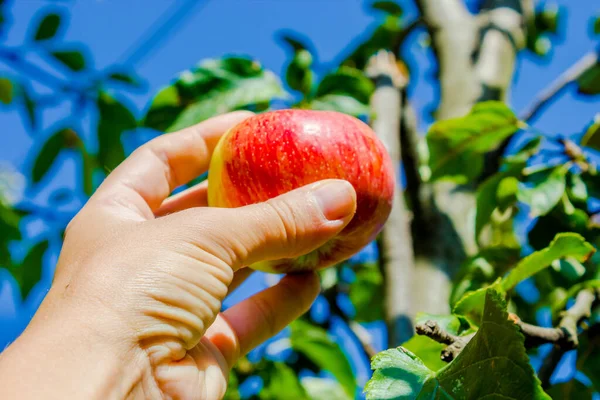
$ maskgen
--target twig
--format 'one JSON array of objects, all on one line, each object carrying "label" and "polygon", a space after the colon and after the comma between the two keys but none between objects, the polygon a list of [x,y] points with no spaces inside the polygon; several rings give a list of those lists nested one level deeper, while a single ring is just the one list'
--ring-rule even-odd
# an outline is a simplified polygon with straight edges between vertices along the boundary
[{"label": "twig", "polygon": [[598,53],[595,51],[590,51],[584,55],[552,82],[547,89],[543,90],[526,110],[522,114],[520,119],[526,122],[528,122],[536,118],[544,108],[551,101],[564,90],[571,83],[576,80],[587,70],[598,62]]},{"label": "twig", "polygon": [[475,334],[475,333],[463,336],[458,336],[451,334],[440,327],[438,323],[432,320],[429,320],[424,323],[416,326],[416,330],[417,334],[427,336],[440,343],[448,345],[445,349],[442,350],[441,357],[443,361],[449,362],[456,358]]},{"label": "twig", "polygon": [[550,379],[556,367],[562,358],[565,352],[577,348],[579,343],[578,332],[577,332],[579,324],[585,319],[589,317],[594,306],[600,299],[600,290],[596,289],[585,289],[578,293],[573,306],[562,313],[562,317],[557,330],[563,333],[558,334],[558,340],[551,342],[555,345],[544,361],[538,373],[538,377],[542,383],[544,389],[550,385]]},{"label": "twig", "polygon": [[[542,327],[523,322],[517,315],[510,313],[509,317],[520,329],[525,338],[525,347],[530,348],[539,346],[546,343],[552,343],[556,346],[553,351],[547,358],[544,366],[540,372],[540,378],[542,382],[547,381],[565,352],[577,348],[579,343],[578,336],[578,328],[580,323],[591,315],[591,311],[596,303],[600,298],[600,290],[594,289],[585,289],[578,293],[573,306],[561,314],[562,317],[557,327],[553,328]],[[427,336],[440,343],[448,345],[440,354],[443,361],[449,362],[456,358],[475,334],[460,336],[453,335],[443,329],[435,321],[430,320],[415,327],[418,334]]]}]

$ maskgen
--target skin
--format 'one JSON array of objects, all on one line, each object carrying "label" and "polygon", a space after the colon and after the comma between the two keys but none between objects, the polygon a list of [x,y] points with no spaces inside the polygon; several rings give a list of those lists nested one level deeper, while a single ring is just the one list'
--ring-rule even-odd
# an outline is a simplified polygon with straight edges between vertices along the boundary
[{"label": "skin", "polygon": [[311,271],[327,267],[351,257],[373,240],[381,230],[390,213],[394,191],[395,177],[391,160],[384,146],[369,126],[358,119],[339,112],[307,110],[279,110],[260,114],[245,120],[226,133],[219,142],[210,166],[208,194],[209,204],[220,207],[238,207],[260,202],[322,179],[334,178],[347,180],[353,185],[357,196],[357,211],[353,219],[339,235],[308,254],[294,259],[276,260],[254,264],[251,268],[272,272],[290,272]]},{"label": "skin", "polygon": [[207,186],[203,184],[168,198],[174,189],[206,171],[214,148],[221,134],[253,114],[246,112],[236,112],[211,119],[179,132],[163,135],[141,147],[111,173],[69,225],[50,290],[24,333],[0,355],[0,399],[220,399],[225,392],[230,368],[241,357],[307,311],[319,292],[318,277],[313,273],[284,277],[279,283],[221,312],[221,303],[251,272],[243,266],[261,261],[298,256],[317,248],[344,229],[356,211],[356,193],[346,181],[328,180],[300,188],[267,201],[234,209],[207,207]]}]

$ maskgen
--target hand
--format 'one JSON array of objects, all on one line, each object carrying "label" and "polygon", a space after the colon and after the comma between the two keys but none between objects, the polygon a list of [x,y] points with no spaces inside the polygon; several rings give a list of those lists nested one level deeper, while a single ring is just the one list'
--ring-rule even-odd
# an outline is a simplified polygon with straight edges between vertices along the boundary
[{"label": "hand", "polygon": [[219,399],[225,393],[229,371],[238,358],[279,331],[309,308],[319,291],[318,277],[314,274],[286,276],[279,283],[220,313],[222,301],[250,272],[243,266],[262,260],[299,256],[316,248],[341,231],[353,216],[356,205],[355,193],[348,182],[335,180],[323,181],[288,193],[264,203],[233,209],[206,207],[206,183],[168,198],[172,190],[205,172],[209,164],[211,153],[222,133],[252,114],[247,112],[236,112],[211,119],[180,132],[163,135],[138,149],[109,175],[68,227],[52,287],[26,331],[0,358],[0,397],[6,399],[17,392],[20,398],[82,398]]}]

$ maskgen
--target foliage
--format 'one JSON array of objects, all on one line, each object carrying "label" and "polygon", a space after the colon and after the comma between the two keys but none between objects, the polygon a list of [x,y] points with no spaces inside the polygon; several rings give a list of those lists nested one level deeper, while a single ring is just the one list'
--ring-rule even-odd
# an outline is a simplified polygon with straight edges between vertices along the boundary
[{"label": "foliage", "polygon": [[473,338],[454,361],[437,372],[427,368],[417,356],[402,347],[388,350],[378,354],[373,360],[372,365],[375,373],[365,388],[368,400],[397,398],[441,399],[494,397],[516,399],[549,399],[542,389],[526,354],[522,336],[515,325],[509,321],[505,303],[500,294],[489,288],[485,293],[485,306],[479,329]]},{"label": "foliage", "polygon": [[[536,316],[549,311],[554,324],[581,290],[600,287],[599,255],[595,251],[600,244],[600,178],[597,171],[597,152],[600,148],[600,121],[592,121],[580,132],[564,132],[564,137],[554,138],[530,128],[505,104],[498,101],[479,102],[464,116],[434,123],[425,136],[430,174],[420,176],[425,183],[448,181],[474,189],[476,205],[472,228],[478,251],[466,259],[454,279],[448,315],[417,314],[414,324],[435,321],[447,333],[462,338],[475,334],[461,353],[449,363],[439,357],[446,345],[417,334],[397,348],[382,351],[372,359],[373,377],[365,388],[368,399],[399,398],[549,398],[589,398],[600,389],[600,348],[597,310],[582,329],[575,368],[591,382],[575,380],[547,386],[543,391],[527,356],[535,357],[535,349],[525,348],[523,336],[507,316],[508,309],[529,323],[539,322]],[[58,207],[69,199],[82,205],[101,180],[127,156],[126,138],[148,128],[159,133],[179,130],[226,111],[245,109],[261,112],[281,107],[333,110],[370,120],[374,117],[369,101],[377,86],[363,72],[369,58],[380,49],[392,49],[397,54],[410,32],[402,7],[394,1],[376,1],[370,5],[379,22],[334,65],[323,66],[309,41],[287,31],[279,36],[289,56],[282,79],[248,55],[233,54],[200,61],[158,90],[141,116],[127,101],[127,94],[145,87],[142,79],[120,65],[96,71],[91,57],[80,43],[62,43],[68,16],[44,9],[31,23],[30,35],[32,50],[68,78],[48,84],[53,95],[45,97],[33,89],[26,72],[0,76],[1,109],[20,113],[34,140],[26,173],[28,180],[24,196],[10,196],[6,188],[16,179],[0,170],[0,265],[11,273],[25,300],[42,276],[42,272],[72,215]],[[355,259],[321,273],[323,296],[327,310],[325,317],[306,316],[290,325],[288,334],[264,345],[284,348],[287,355],[277,358],[263,355],[240,360],[232,371],[226,399],[275,399],[279,398],[349,400],[361,392],[354,361],[333,331],[334,322],[340,322],[358,347],[360,336],[350,328],[380,321],[385,317],[383,301],[385,279],[376,261]],[[527,49],[543,57],[551,50],[549,38],[561,31],[564,9],[545,4],[537,8],[527,30]],[[53,172],[66,160],[74,161],[80,178],[74,191],[60,187],[50,194],[47,207],[36,204],[35,193],[52,186]],[[49,97],[69,98],[75,116],[43,129]],[[597,63],[580,75],[574,84],[581,95],[598,95],[599,70]],[[33,67],[22,51],[0,47],[0,61],[25,72]],[[496,169],[483,176],[488,154],[504,149],[507,141],[524,137],[521,147],[504,155]],[[30,238],[25,225],[32,220],[52,224],[52,232]],[[244,394],[244,386],[258,380],[262,389],[251,395]],[[532,300],[519,288],[531,285],[538,296]],[[402,74],[410,75],[405,62],[397,61]],[[85,119],[93,121],[89,130],[79,122]],[[591,29],[597,33],[599,24],[595,18]]]}]

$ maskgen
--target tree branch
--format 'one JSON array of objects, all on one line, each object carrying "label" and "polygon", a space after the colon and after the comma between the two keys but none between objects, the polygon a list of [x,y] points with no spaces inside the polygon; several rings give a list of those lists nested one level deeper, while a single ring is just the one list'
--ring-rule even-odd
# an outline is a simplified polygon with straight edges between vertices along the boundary
[{"label": "tree branch", "polygon": [[[409,219],[399,180],[397,178],[392,210],[378,241],[381,267],[385,280],[385,313],[390,347],[394,347],[410,338],[413,334],[412,319],[415,313],[412,306],[413,258],[412,239]],[[385,51],[380,51],[369,59],[366,68],[367,75],[376,82],[376,89],[371,99],[371,107],[375,116],[370,124],[389,152],[396,173],[400,172],[401,160],[400,127],[402,103],[402,89],[407,84],[406,79],[398,68],[393,53]]]},{"label": "tree branch", "polygon": [[526,122],[529,122],[537,118],[547,105],[567,88],[569,84],[578,79],[583,73],[594,65],[599,62],[598,53],[595,51],[590,51],[584,55],[550,84],[547,88],[542,91],[526,109],[521,115],[520,119]]},{"label": "tree branch", "polygon": [[[544,366],[538,375],[543,382],[548,381],[557,364],[565,352],[577,348],[579,343],[578,336],[578,327],[583,320],[590,317],[592,310],[600,299],[600,289],[584,289],[577,294],[574,305],[561,314],[561,319],[557,327],[551,328],[537,326],[524,322],[516,315],[511,313],[509,317],[520,329],[525,338],[525,348],[532,348],[548,343],[554,343],[553,353],[548,356]],[[475,334],[460,336],[453,335],[443,329],[435,321],[430,320],[416,326],[417,334],[427,336],[439,343],[448,345],[440,354],[443,361],[449,362],[456,358]]]},{"label": "tree branch", "polygon": [[418,7],[431,35],[433,47],[438,59],[439,66],[440,96],[440,104],[436,117],[441,120],[466,114],[479,95],[479,87],[473,77],[473,66],[471,57],[476,43],[476,22],[465,6],[463,0],[417,0]]}]

